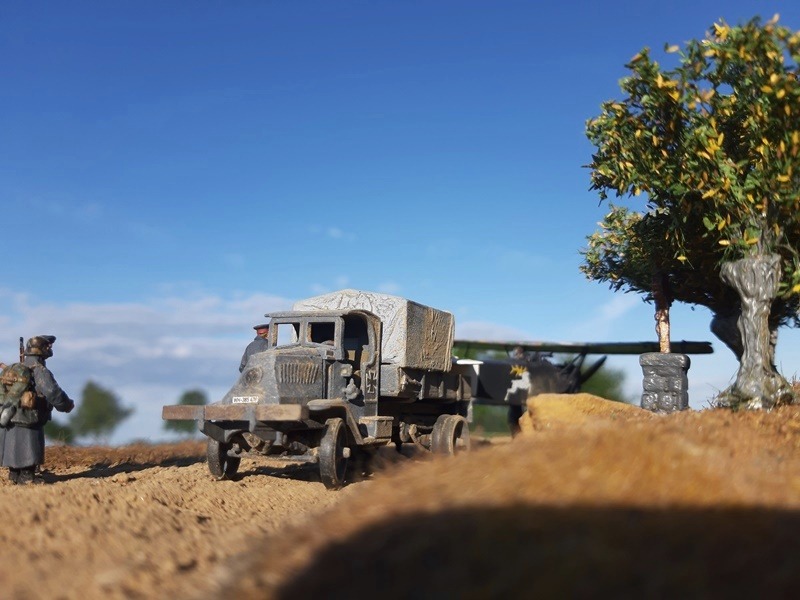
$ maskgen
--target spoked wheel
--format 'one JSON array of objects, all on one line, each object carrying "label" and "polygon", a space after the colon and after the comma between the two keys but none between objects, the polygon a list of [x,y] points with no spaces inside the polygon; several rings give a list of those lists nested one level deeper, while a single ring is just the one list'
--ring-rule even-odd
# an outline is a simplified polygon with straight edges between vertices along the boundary
[{"label": "spoked wheel", "polygon": [[241,459],[228,456],[228,451],[232,448],[230,444],[221,443],[209,437],[207,447],[207,460],[209,469],[213,477],[218,480],[230,479],[237,471],[240,465]]},{"label": "spoked wheel", "polygon": [[470,441],[468,424],[465,418],[459,415],[440,415],[437,420],[433,428],[431,439],[431,451],[437,454],[452,455],[469,450],[470,446]]},{"label": "spoked wheel", "polygon": [[325,430],[319,448],[319,467],[321,480],[328,489],[338,489],[344,484],[347,468],[349,450],[346,446],[346,433],[344,421],[340,418],[333,418],[326,421]]}]

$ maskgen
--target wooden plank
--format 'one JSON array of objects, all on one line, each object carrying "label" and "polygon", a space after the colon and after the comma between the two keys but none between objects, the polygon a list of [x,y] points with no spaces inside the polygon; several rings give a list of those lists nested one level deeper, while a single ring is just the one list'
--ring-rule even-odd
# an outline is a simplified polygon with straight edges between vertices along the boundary
[{"label": "wooden plank", "polygon": [[178,405],[163,406],[162,411],[162,418],[166,420],[197,420],[222,421],[248,421],[254,417],[258,421],[301,421],[308,418],[308,409],[301,405],[271,405],[249,404],[231,404],[221,405],[215,404],[204,406]]},{"label": "wooden plank", "polygon": [[205,406],[199,405],[171,405],[162,407],[162,419],[167,420],[197,420],[203,418],[204,410]]}]

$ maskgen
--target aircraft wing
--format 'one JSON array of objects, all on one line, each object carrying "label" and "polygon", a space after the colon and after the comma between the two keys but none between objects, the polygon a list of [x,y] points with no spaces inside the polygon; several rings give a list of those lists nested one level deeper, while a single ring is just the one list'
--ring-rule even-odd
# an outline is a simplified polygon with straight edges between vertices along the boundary
[{"label": "aircraft wing", "polygon": [[[510,352],[520,346],[524,351],[575,354],[631,355],[652,352],[659,352],[659,342],[553,342],[531,341],[492,341],[455,339],[453,345],[460,348],[480,350],[499,350]],[[672,353],[691,354],[708,354],[713,353],[713,348],[710,342],[698,341],[683,341],[671,341],[671,349]]]}]

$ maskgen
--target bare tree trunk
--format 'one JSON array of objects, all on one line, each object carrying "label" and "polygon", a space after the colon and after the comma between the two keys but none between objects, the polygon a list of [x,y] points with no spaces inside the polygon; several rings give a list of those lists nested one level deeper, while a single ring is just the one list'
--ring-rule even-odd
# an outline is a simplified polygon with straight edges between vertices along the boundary
[{"label": "bare tree trunk", "polygon": [[741,335],[738,326],[738,322],[742,311],[738,309],[735,313],[724,316],[715,313],[711,322],[710,328],[713,334],[719,339],[733,352],[736,357],[737,361],[741,362],[743,351],[743,347]]},{"label": "bare tree trunk", "polygon": [[770,325],[770,358],[773,369],[777,371],[775,364],[775,354],[778,338],[778,327]]},{"label": "bare tree trunk", "polygon": [[773,254],[754,256],[723,264],[721,270],[721,279],[737,291],[741,300],[741,314],[738,324],[742,345],[742,352],[739,369],[735,383],[718,397],[718,404],[735,408],[758,409],[764,408],[768,409],[778,405],[791,402],[792,396],[790,386],[774,367],[774,340],[769,324],[769,316],[772,303],[777,293],[781,272],[781,256]]},{"label": "bare tree trunk", "polygon": [[656,331],[659,341],[659,351],[662,353],[670,353],[671,349],[670,340],[670,329],[669,312],[672,301],[669,288],[669,283],[667,277],[661,274],[657,274],[653,276],[652,285],[652,294],[655,304],[655,309]]},{"label": "bare tree trunk", "polygon": [[[735,313],[723,316],[715,312],[710,325],[711,332],[733,352],[738,362],[741,362],[743,351],[743,346],[738,324],[739,319],[742,311],[738,310]],[[775,351],[778,338],[778,326],[770,321],[769,327],[770,329],[770,351],[774,361]]]}]

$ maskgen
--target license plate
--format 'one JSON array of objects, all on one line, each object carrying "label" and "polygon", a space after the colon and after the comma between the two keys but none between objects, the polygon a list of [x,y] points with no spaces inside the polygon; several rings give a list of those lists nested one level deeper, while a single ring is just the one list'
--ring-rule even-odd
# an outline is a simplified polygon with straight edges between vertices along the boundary
[{"label": "license plate", "polygon": [[256,396],[233,396],[232,401],[233,404],[242,404],[249,403],[251,404],[258,403],[260,397]]}]

